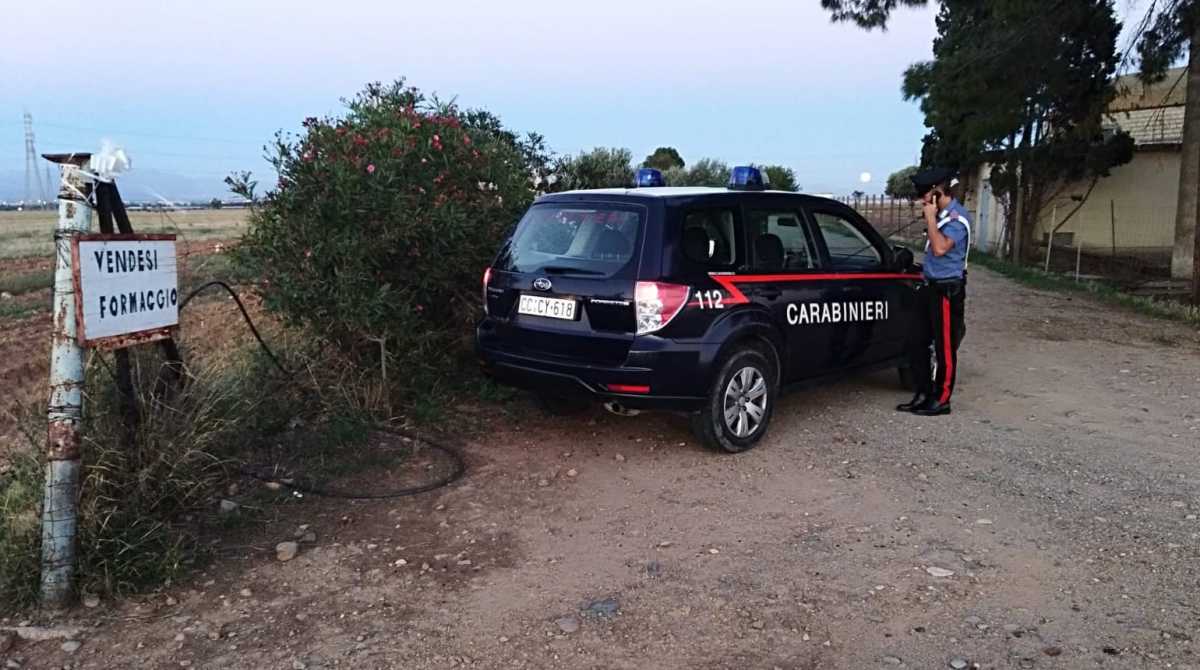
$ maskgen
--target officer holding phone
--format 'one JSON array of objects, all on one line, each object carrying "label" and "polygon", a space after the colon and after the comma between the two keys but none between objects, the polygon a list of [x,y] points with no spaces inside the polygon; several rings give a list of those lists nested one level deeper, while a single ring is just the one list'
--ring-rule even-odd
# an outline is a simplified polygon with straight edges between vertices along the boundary
[{"label": "officer holding phone", "polygon": [[924,282],[917,291],[925,319],[918,318],[910,342],[910,364],[916,392],[911,402],[899,405],[896,409],[923,416],[935,416],[951,413],[951,399],[958,371],[958,348],[965,331],[966,266],[970,245],[970,224],[967,211],[955,196],[955,187],[959,184],[952,169],[934,168],[915,174],[911,180],[924,204],[923,210],[927,236],[923,266]]}]

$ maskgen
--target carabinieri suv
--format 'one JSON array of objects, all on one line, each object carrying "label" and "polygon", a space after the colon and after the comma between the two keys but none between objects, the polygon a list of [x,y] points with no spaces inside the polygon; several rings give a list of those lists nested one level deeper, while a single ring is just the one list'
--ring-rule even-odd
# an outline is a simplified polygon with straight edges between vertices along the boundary
[{"label": "carabinieri suv", "polygon": [[735,168],[728,188],[663,187],[656,170],[638,171],[638,187],[573,191],[542,196],[530,207],[501,248],[483,280],[484,317],[477,329],[477,350],[483,370],[498,381],[534,391],[550,411],[565,412],[594,399],[620,415],[653,409],[689,412],[696,436],[708,445],[732,453],[752,448],[766,433],[781,389],[824,381],[851,372],[902,366],[906,360],[906,337],[916,309],[915,289],[920,280],[910,251],[892,247],[854,210],[834,200],[768,189],[755,168]]}]

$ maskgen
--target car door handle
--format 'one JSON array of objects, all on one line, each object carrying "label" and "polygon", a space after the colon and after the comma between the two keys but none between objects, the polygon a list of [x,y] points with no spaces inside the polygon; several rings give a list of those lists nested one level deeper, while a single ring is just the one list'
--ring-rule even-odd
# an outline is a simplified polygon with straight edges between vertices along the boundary
[{"label": "car door handle", "polygon": [[773,300],[777,299],[782,295],[782,291],[777,286],[771,285],[767,285],[758,287],[757,294],[761,297],[768,300]]}]

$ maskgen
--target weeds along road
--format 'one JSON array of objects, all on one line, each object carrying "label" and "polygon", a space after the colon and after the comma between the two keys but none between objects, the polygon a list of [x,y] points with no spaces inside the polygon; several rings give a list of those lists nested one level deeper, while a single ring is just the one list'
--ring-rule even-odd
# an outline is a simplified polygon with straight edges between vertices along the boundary
[{"label": "weeds along road", "polygon": [[[880,374],[786,397],[767,441],[736,458],[708,453],[691,441],[684,419],[666,416],[623,419],[598,413],[555,421],[526,408],[482,408],[488,433],[468,443],[469,477],[448,490],[403,501],[361,504],[306,498],[205,573],[162,594],[75,613],[86,627],[82,647],[69,657],[54,643],[17,646],[26,667],[72,664],[76,667],[403,668],[946,668],[965,662],[984,668],[1200,668],[1200,431],[1200,338],[1194,329],[1104,308],[1084,298],[1036,292],[980,270],[972,276],[960,382],[951,417],[921,418],[895,413],[894,374]],[[276,562],[272,547],[309,523],[318,538],[290,562]]]}]

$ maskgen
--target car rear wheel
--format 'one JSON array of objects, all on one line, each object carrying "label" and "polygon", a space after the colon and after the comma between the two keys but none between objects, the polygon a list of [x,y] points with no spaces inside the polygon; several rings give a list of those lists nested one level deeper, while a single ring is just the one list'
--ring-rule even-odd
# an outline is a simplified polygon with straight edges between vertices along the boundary
[{"label": "car rear wheel", "polygon": [[729,453],[743,452],[755,446],[765,433],[770,422],[777,393],[775,367],[763,352],[753,348],[741,349],[728,357],[720,367],[704,408],[692,416],[692,428],[697,437],[708,446]]}]

